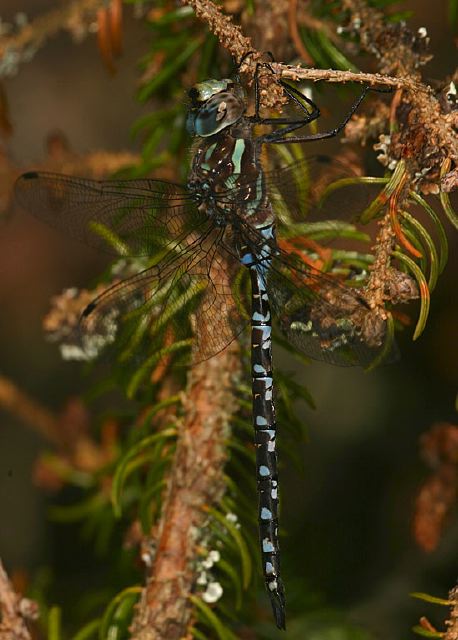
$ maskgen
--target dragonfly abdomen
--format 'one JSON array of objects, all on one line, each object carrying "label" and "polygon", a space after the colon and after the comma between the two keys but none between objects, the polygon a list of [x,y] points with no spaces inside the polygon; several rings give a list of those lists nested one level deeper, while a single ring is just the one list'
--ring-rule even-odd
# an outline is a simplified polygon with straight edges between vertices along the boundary
[{"label": "dragonfly abdomen", "polygon": [[272,355],[271,334],[272,330],[270,306],[265,283],[264,267],[253,263],[250,267],[252,294],[251,345],[253,421],[255,436],[257,483],[259,498],[258,516],[259,520],[259,531],[264,579],[271,602],[277,626],[281,629],[285,629],[285,605],[284,590],[280,575],[280,562],[278,532],[278,479],[276,445],[276,422],[273,392]]}]

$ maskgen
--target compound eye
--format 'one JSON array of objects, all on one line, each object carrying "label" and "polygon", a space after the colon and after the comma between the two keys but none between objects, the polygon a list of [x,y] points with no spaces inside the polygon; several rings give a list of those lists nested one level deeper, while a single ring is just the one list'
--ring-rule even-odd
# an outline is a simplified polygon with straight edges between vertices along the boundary
[{"label": "compound eye", "polygon": [[193,116],[192,122],[194,133],[203,137],[212,135],[233,124],[242,116],[245,109],[244,102],[229,92],[220,92],[209,99],[191,115]]}]

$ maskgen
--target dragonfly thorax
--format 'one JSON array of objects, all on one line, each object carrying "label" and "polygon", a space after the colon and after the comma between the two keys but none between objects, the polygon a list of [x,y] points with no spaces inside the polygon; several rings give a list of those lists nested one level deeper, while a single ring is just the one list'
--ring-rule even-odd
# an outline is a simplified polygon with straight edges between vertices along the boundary
[{"label": "dragonfly thorax", "polygon": [[259,149],[253,139],[252,127],[246,118],[241,118],[238,122],[218,134],[201,140],[195,145],[188,184],[188,188],[195,194],[202,209],[221,226],[228,223],[237,225],[237,220],[243,220],[255,228],[260,228],[274,222],[274,215],[268,200],[262,166],[259,157]]}]

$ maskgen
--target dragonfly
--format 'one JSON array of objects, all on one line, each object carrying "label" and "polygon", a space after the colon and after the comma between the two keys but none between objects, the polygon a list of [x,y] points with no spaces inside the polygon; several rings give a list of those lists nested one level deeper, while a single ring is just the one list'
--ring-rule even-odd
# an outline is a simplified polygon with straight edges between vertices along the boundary
[{"label": "dragonfly", "polygon": [[[276,234],[276,209],[280,202],[294,207],[296,173],[307,168],[300,163],[267,171],[263,166],[262,151],[267,146],[322,140],[339,135],[370,89],[366,86],[343,120],[330,131],[302,134],[298,131],[321,116],[316,104],[292,85],[281,81],[288,99],[299,112],[297,117],[261,118],[260,94],[257,73],[254,88],[254,113],[249,116],[247,94],[239,78],[211,79],[196,84],[189,92],[187,127],[194,140],[189,176],[185,185],[153,179],[108,180],[99,181],[37,171],[25,173],[16,182],[15,193],[18,203],[45,222],[99,248],[120,244],[124,253],[131,256],[160,256],[155,263],[104,291],[82,311],[79,329],[83,341],[94,335],[106,335],[133,311],[153,314],[158,326],[166,326],[167,311],[184,298],[190,300],[202,293],[194,342],[199,359],[208,359],[225,348],[249,325],[251,329],[252,415],[255,445],[260,549],[264,579],[278,629],[286,629],[285,592],[280,569],[279,528],[278,524],[279,490],[276,444],[277,430],[272,353],[272,320],[294,348],[314,358],[341,365],[370,363],[381,348],[386,330],[384,319],[374,322],[372,311],[359,291],[314,268],[281,246]],[[249,314],[243,313],[232,285],[240,272],[246,275],[251,307]],[[257,125],[269,125],[269,132],[256,135]]]}]

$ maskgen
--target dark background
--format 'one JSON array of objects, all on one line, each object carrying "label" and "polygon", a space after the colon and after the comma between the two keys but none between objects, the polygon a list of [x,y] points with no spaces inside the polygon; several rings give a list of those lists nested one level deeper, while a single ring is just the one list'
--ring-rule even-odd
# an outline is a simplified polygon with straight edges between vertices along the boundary
[{"label": "dark background", "polygon": [[[411,524],[415,494],[428,471],[418,456],[418,437],[437,421],[456,422],[455,404],[458,376],[458,354],[457,237],[448,226],[451,258],[432,298],[431,314],[425,333],[413,344],[408,330],[399,340],[403,360],[369,374],[357,370],[340,369],[316,363],[302,369],[280,353],[282,367],[298,371],[315,399],[317,410],[302,409],[303,418],[308,427],[308,443],[303,447],[304,472],[299,475],[294,468],[283,467],[283,522],[289,536],[283,541],[285,579],[314,594],[318,602],[349,612],[350,620],[371,630],[376,638],[399,640],[413,636],[409,629],[423,613],[440,620],[441,611],[409,599],[409,591],[427,591],[443,598],[456,581],[458,520],[452,520],[437,551],[428,555],[418,549],[412,537]],[[15,163],[28,169],[43,158],[45,136],[57,129],[63,131],[75,151],[137,149],[128,132],[135,119],[150,107],[141,107],[135,98],[139,75],[136,64],[147,47],[147,30],[127,12],[124,31],[125,51],[113,78],[105,71],[92,36],[76,46],[65,33],[53,39],[15,77],[5,81],[14,127],[10,148]],[[40,326],[51,296],[67,286],[87,286],[100,264],[93,252],[45,227],[19,210],[0,232],[0,372],[42,403],[57,411],[68,397],[86,388],[79,366],[62,362],[55,346],[46,343]],[[8,413],[0,413],[0,555],[8,568],[33,570],[54,560],[58,543],[46,520],[46,500],[31,482],[31,471],[38,452],[45,446],[41,439]],[[425,75],[440,78],[453,72],[457,58],[452,35],[446,23],[446,2],[421,1],[403,3],[414,10],[412,27],[427,26],[435,56]],[[8,22],[20,8],[32,17],[55,5],[51,2],[2,0],[1,17]]]}]

